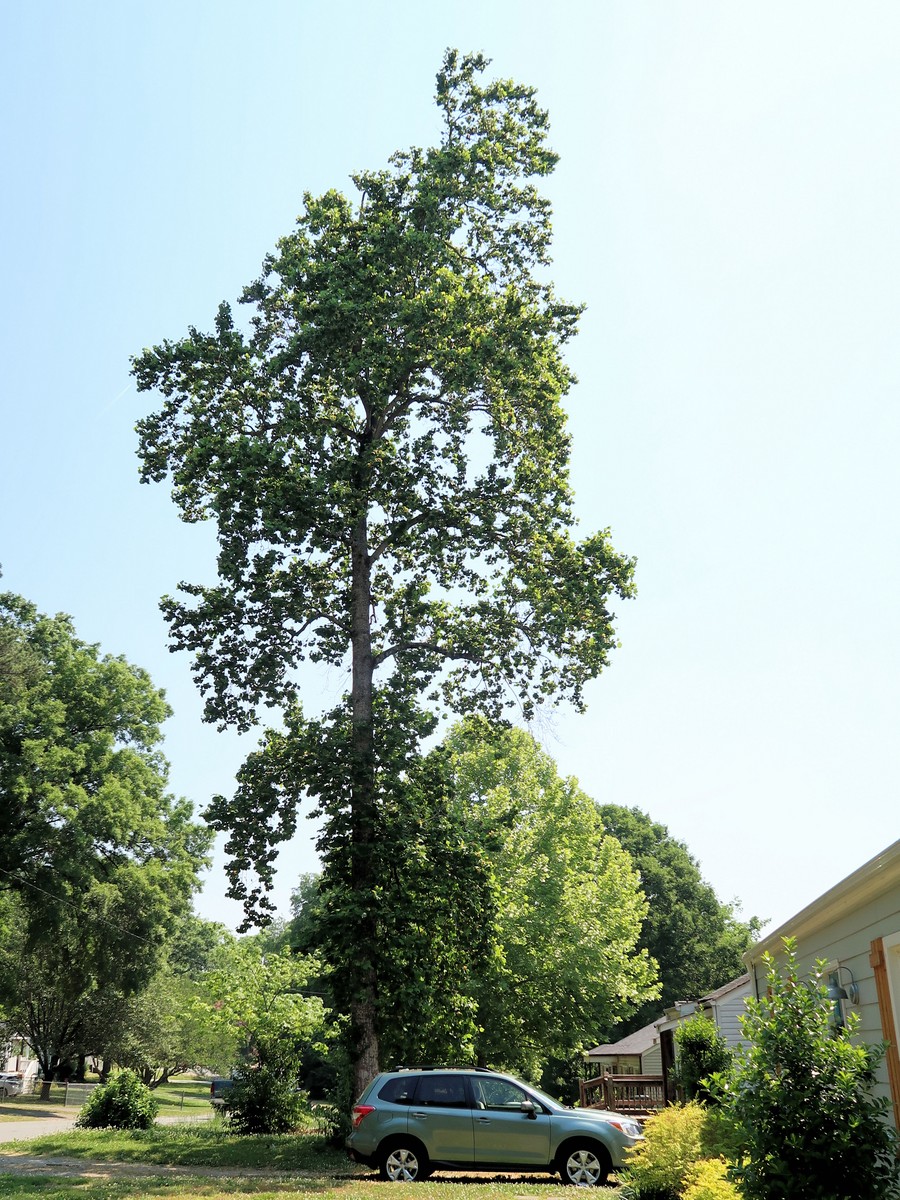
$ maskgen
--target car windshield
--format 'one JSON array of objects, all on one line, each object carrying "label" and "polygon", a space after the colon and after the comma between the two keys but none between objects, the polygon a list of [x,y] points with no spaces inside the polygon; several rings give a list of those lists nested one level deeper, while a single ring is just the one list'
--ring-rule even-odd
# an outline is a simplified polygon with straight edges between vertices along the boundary
[{"label": "car windshield", "polygon": [[528,1084],[527,1087],[529,1092],[543,1102],[547,1104],[551,1107],[560,1108],[571,1107],[562,1104],[559,1100],[548,1095],[532,1085]]}]

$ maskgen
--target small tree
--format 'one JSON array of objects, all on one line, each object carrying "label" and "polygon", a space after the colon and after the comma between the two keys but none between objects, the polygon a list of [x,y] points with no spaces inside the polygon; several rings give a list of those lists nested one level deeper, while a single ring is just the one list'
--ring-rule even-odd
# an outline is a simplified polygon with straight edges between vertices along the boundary
[{"label": "small tree", "polygon": [[210,1001],[198,1004],[224,1032],[231,1032],[244,1049],[245,1063],[235,1074],[235,1085],[224,1106],[231,1123],[241,1133],[285,1133],[298,1125],[306,1100],[297,1087],[303,1051],[311,1045],[321,1046],[326,1034],[324,1008],[320,999],[302,994],[320,967],[316,960],[293,955],[290,950],[266,955],[257,941],[247,938],[232,948],[226,965],[208,974],[206,981]]},{"label": "small tree", "polygon": [[884,1051],[851,1040],[860,1018],[852,1013],[843,1027],[833,1026],[833,1008],[824,983],[826,964],[818,961],[812,980],[799,977],[794,939],[784,939],[786,958],[783,971],[766,955],[769,995],[758,1001],[748,1001],[748,1013],[742,1020],[748,1044],[738,1049],[734,1075],[716,1080],[724,1114],[735,1128],[741,1152],[730,1170],[745,1200],[885,1200],[900,1196],[896,1159],[897,1136],[887,1122],[888,1100],[874,1096],[875,1068]]},{"label": "small tree", "polygon": [[711,1098],[708,1083],[710,1076],[727,1069],[732,1059],[731,1052],[713,1020],[702,1014],[698,1014],[678,1027],[674,1035],[678,1050],[678,1078],[687,1100],[707,1101]]}]

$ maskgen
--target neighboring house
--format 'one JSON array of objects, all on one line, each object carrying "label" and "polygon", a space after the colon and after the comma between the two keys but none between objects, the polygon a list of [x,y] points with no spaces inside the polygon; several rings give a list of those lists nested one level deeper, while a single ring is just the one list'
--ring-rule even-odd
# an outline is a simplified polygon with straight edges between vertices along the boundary
[{"label": "neighboring house", "polygon": [[695,1001],[678,1001],[665,1012],[665,1017],[655,1024],[664,1045],[667,1033],[671,1037],[678,1025],[698,1014],[704,1015],[713,1021],[729,1048],[734,1049],[743,1041],[740,1018],[746,1010],[745,1000],[754,993],[750,973],[746,973]]},{"label": "neighboring house", "polygon": [[650,1024],[615,1043],[597,1046],[585,1053],[584,1057],[589,1069],[598,1076],[603,1074],[628,1075],[662,1074],[661,1050],[656,1025]]},{"label": "neighboring house", "polygon": [[878,1071],[877,1092],[891,1100],[894,1122],[900,1127],[900,960],[900,841],[896,842],[758,942],[746,956],[754,995],[760,997],[766,992],[766,970],[761,958],[767,950],[776,960],[783,951],[783,937],[796,938],[799,968],[810,973],[818,959],[826,961],[832,988],[845,994],[836,1000],[836,1019],[843,1020],[848,1010],[860,1013],[858,1037],[870,1043],[888,1042],[888,1051]]}]

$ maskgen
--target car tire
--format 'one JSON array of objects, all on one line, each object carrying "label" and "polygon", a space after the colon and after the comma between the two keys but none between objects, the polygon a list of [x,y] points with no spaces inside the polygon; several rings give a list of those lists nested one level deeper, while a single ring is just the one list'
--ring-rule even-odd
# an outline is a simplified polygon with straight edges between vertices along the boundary
[{"label": "car tire", "polygon": [[561,1152],[557,1161],[558,1169],[564,1184],[575,1186],[599,1186],[606,1183],[611,1164],[606,1150],[593,1141],[581,1140],[568,1143]]},{"label": "car tire", "polygon": [[0,1100],[4,1100],[8,1099],[10,1094],[6,1086],[0,1086]]},{"label": "car tire", "polygon": [[394,1142],[381,1152],[379,1158],[379,1174],[382,1179],[391,1182],[417,1182],[425,1180],[432,1173],[427,1154],[420,1144],[412,1139]]}]

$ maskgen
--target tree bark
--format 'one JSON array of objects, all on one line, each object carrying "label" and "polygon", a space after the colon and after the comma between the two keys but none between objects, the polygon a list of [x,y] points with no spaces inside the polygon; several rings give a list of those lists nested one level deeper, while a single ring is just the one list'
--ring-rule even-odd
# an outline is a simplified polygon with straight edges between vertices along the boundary
[{"label": "tree bark", "polygon": [[373,717],[373,661],[371,641],[371,564],[369,556],[367,520],[364,512],[358,519],[351,535],[351,610],[352,677],[351,694],[352,747],[351,812],[351,885],[355,896],[364,898],[364,914],[360,922],[356,988],[350,1011],[354,1046],[354,1099],[360,1096],[367,1085],[380,1069],[377,1024],[377,970],[374,956],[377,944],[377,917],[372,902],[375,878],[376,819],[377,814]]}]

